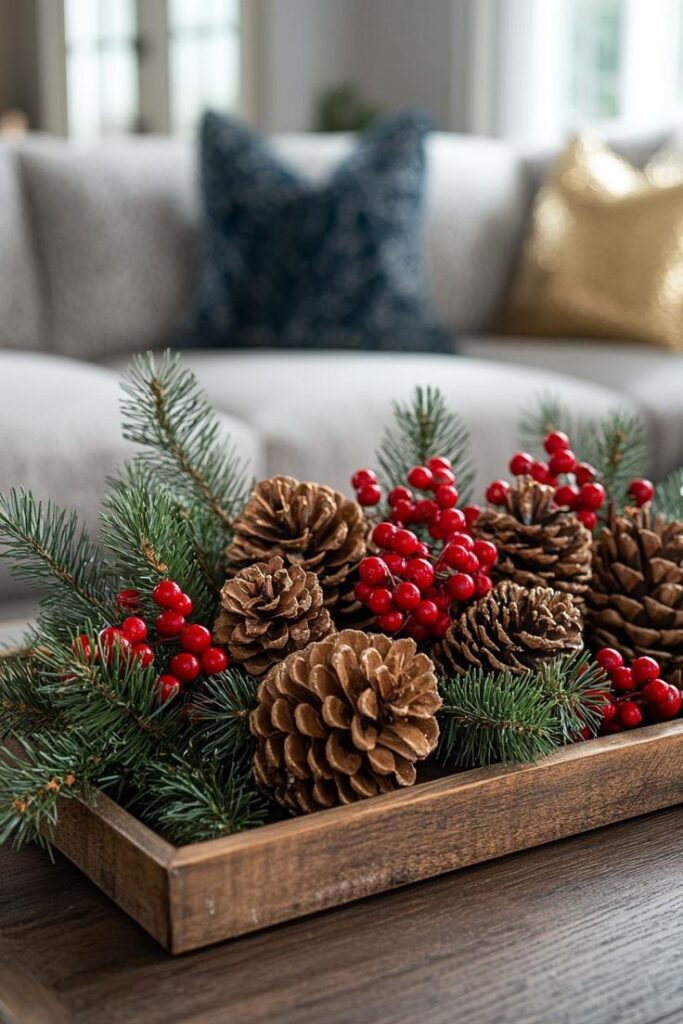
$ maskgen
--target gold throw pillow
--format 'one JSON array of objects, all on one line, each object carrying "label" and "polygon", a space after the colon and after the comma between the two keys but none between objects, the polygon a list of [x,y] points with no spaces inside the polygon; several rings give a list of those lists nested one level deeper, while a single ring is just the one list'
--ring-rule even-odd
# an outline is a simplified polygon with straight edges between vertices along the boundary
[{"label": "gold throw pillow", "polygon": [[530,230],[524,244],[512,291],[498,327],[506,333],[548,336],[570,336],[641,341],[683,352],[683,179],[674,161],[655,160],[641,173],[595,138],[581,137],[573,141],[554,166],[535,203]]}]

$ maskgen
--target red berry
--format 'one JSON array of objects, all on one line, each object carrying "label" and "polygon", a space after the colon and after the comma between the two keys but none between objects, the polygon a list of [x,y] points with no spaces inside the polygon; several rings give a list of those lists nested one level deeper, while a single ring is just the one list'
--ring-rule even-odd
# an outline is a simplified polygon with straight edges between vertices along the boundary
[{"label": "red berry", "polygon": [[545,462],[538,460],[533,462],[529,473],[536,482],[545,483],[549,483],[550,479],[550,474],[548,466]]},{"label": "red berry", "polygon": [[99,638],[100,644],[107,656],[107,663],[110,664],[116,659],[116,651],[118,651],[121,659],[125,658],[131,650],[131,644],[128,638],[122,634],[120,630],[116,627],[108,627],[99,632]]},{"label": "red berry", "polygon": [[379,548],[386,549],[391,549],[392,541],[396,531],[395,526],[389,522],[381,522],[375,526],[372,532],[372,540]]},{"label": "red berry", "polygon": [[376,624],[382,632],[391,634],[397,632],[402,626],[404,622],[404,616],[399,610],[393,610],[379,616],[376,620]]},{"label": "red berry", "polygon": [[628,492],[634,499],[639,507],[651,502],[655,493],[655,488],[652,482],[646,479],[634,479],[629,485]]},{"label": "red berry", "polygon": [[452,508],[442,510],[438,520],[441,527],[445,530],[447,535],[453,532],[460,531],[466,528],[467,524],[466,518],[462,510]]},{"label": "red berry", "polygon": [[393,551],[403,556],[408,557],[414,554],[419,544],[417,536],[411,531],[403,529],[398,529],[395,535],[392,543]]},{"label": "red berry", "polygon": [[176,696],[180,689],[180,683],[177,678],[170,674],[162,674],[157,681],[157,688],[161,701],[164,702]]},{"label": "red berry", "polygon": [[196,655],[189,652],[182,652],[175,655],[170,659],[169,666],[170,671],[174,675],[182,682],[191,682],[200,674],[200,662]]},{"label": "red berry", "polygon": [[642,693],[646,700],[656,705],[668,703],[670,694],[669,685],[665,681],[659,678],[656,678],[647,682],[642,688]]},{"label": "red berry", "polygon": [[366,507],[377,505],[381,499],[381,490],[379,486],[375,484],[366,484],[357,491],[357,500],[360,505]]},{"label": "red berry", "polygon": [[421,600],[413,612],[414,617],[419,624],[426,626],[432,626],[438,620],[440,612],[435,602],[428,600]]},{"label": "red berry", "polygon": [[606,647],[599,650],[596,655],[595,659],[598,665],[604,669],[607,673],[611,673],[624,665],[624,659],[621,653],[615,649]]},{"label": "red berry", "polygon": [[474,545],[473,551],[481,566],[486,567],[491,567],[498,561],[498,551],[496,547],[492,542],[484,540],[479,540]]},{"label": "red berry", "polygon": [[126,638],[133,644],[141,643],[146,640],[148,631],[145,620],[137,616],[130,616],[122,622],[121,629]]},{"label": "red berry", "polygon": [[201,669],[207,675],[213,675],[225,671],[228,665],[228,659],[227,655],[223,649],[219,647],[211,646],[201,656]]},{"label": "red berry", "polygon": [[423,558],[427,559],[431,556],[431,552],[430,548],[428,544],[424,542],[420,542],[417,547],[415,553],[415,557]]},{"label": "red berry", "polygon": [[458,573],[450,576],[446,583],[446,589],[451,598],[456,601],[468,601],[474,596],[475,590],[475,581],[471,575],[463,573]]},{"label": "red berry", "polygon": [[116,605],[123,610],[136,611],[140,605],[140,594],[138,590],[131,588],[119,591],[116,596]]},{"label": "red berry", "polygon": [[549,461],[549,467],[550,473],[554,476],[561,474],[572,472],[576,465],[576,458],[573,452],[569,448],[557,450],[551,457]]},{"label": "red berry", "polygon": [[419,588],[413,583],[405,581],[398,584],[393,591],[393,600],[396,606],[402,610],[411,610],[417,607],[421,599],[421,593]]},{"label": "red berry", "polygon": [[635,659],[632,663],[631,668],[635,682],[640,686],[658,678],[660,669],[658,663],[652,658],[646,656],[642,656]]},{"label": "red berry", "polygon": [[598,519],[596,513],[583,508],[577,513],[577,517],[584,527],[585,527],[592,532],[596,527]]},{"label": "red berry", "polygon": [[172,609],[185,617],[189,617],[192,613],[193,608],[193,604],[192,600],[188,594],[182,592]]},{"label": "red berry", "polygon": [[465,572],[471,563],[472,552],[459,544],[449,543],[444,549],[441,557],[444,563],[450,568]]},{"label": "red berry", "polygon": [[421,624],[414,619],[410,619],[406,624],[405,631],[410,637],[419,642],[428,638],[431,634],[431,630],[429,626]]},{"label": "red berry", "polygon": [[474,595],[477,599],[483,597],[493,589],[493,583],[490,577],[484,572],[478,572],[473,575],[475,587]]},{"label": "red berry", "polygon": [[485,493],[486,500],[491,504],[505,506],[507,503],[507,497],[510,490],[510,486],[508,482],[503,480],[496,480],[489,485]]},{"label": "red berry", "polygon": [[183,650],[195,654],[200,654],[206,650],[211,646],[211,634],[208,628],[199,624],[193,624],[186,627],[182,632],[180,636],[180,643]]},{"label": "red berry", "polygon": [[451,469],[443,467],[436,469],[433,473],[433,487],[444,486],[453,486],[456,482],[456,478]]},{"label": "red berry", "polygon": [[592,482],[597,474],[597,472],[593,466],[585,462],[579,462],[574,471],[577,484],[580,486],[586,483]]},{"label": "red berry", "polygon": [[597,511],[605,501],[606,495],[605,489],[601,484],[593,482],[582,485],[579,492],[579,507],[585,509],[592,511]]},{"label": "red berry", "polygon": [[413,498],[412,492],[403,486],[397,486],[390,491],[387,498],[389,505],[393,507],[400,501],[412,502]]},{"label": "red berry", "polygon": [[371,593],[368,598],[367,603],[368,608],[376,615],[382,615],[392,610],[393,606],[392,592],[386,587],[376,587]]},{"label": "red berry", "polygon": [[366,604],[370,594],[372,591],[372,586],[362,581],[358,581],[354,587],[354,595],[361,603]]},{"label": "red berry", "polygon": [[452,599],[444,588],[439,588],[433,587],[424,593],[425,597],[433,601],[442,612],[449,609],[452,602]]},{"label": "red berry", "polygon": [[566,484],[557,488],[554,495],[554,501],[556,505],[566,507],[570,509],[574,509],[578,506],[579,491],[576,486]]},{"label": "red berry", "polygon": [[633,701],[626,701],[619,706],[618,715],[620,724],[627,728],[634,728],[641,724],[643,716],[638,704]]},{"label": "red berry", "polygon": [[384,556],[384,561],[389,571],[394,575],[403,575],[408,564],[406,559],[400,555],[395,553],[390,553]]},{"label": "red berry", "polygon": [[175,608],[175,604],[182,594],[181,587],[173,581],[169,580],[164,580],[156,585],[152,593],[153,600],[159,607],[169,609]]},{"label": "red berry", "polygon": [[178,612],[168,609],[161,613],[156,619],[155,623],[157,634],[164,639],[169,639],[178,636],[185,627],[186,621],[184,617]]},{"label": "red berry", "polygon": [[662,701],[656,705],[656,714],[659,719],[668,719],[676,717],[679,713],[683,704],[683,694],[676,686],[669,684],[669,697],[667,701]]},{"label": "red berry", "polygon": [[85,661],[91,661],[92,649],[91,641],[87,634],[80,634],[72,644],[72,652],[80,657],[78,658]]},{"label": "red berry", "polygon": [[523,476],[529,474],[534,461],[533,456],[525,452],[518,452],[510,458],[509,469],[512,474],[516,476]]},{"label": "red berry", "polygon": [[446,611],[442,611],[431,628],[431,632],[432,636],[439,638],[443,637],[448,631],[451,624],[451,620],[450,616]]},{"label": "red berry", "polygon": [[611,671],[611,677],[614,688],[618,691],[626,692],[635,688],[635,681],[633,678],[632,670],[626,666],[622,666]]},{"label": "red berry", "polygon": [[571,446],[569,438],[565,433],[558,431],[554,431],[547,434],[544,440],[544,447],[547,453],[551,455],[560,450],[567,449]]},{"label": "red berry", "polygon": [[413,511],[413,517],[415,522],[431,524],[437,521],[440,514],[440,510],[438,504],[434,501],[430,499],[423,499],[416,502]]},{"label": "red berry", "polygon": [[351,478],[352,487],[357,491],[366,485],[376,484],[377,480],[376,474],[371,469],[363,468],[356,471]]},{"label": "red berry", "polygon": [[363,582],[373,586],[383,583],[387,579],[389,574],[386,562],[381,558],[374,556],[370,556],[361,560],[359,567],[359,573],[360,577]]},{"label": "red berry", "polygon": [[451,485],[441,485],[435,488],[434,495],[437,505],[444,510],[452,508],[457,504],[458,498],[458,493],[455,487]]},{"label": "red berry", "polygon": [[434,456],[427,459],[426,466],[433,472],[443,469],[452,470],[452,464],[450,460],[441,456]]},{"label": "red berry", "polygon": [[154,653],[152,647],[145,643],[138,643],[133,645],[132,651],[135,659],[139,661],[143,668],[148,667],[154,660]]},{"label": "red berry", "polygon": [[402,525],[412,521],[414,512],[414,507],[411,502],[402,500],[392,506],[390,515],[392,520],[397,523]]},{"label": "red berry", "polygon": [[600,714],[605,721],[611,721],[616,717],[618,710],[618,706],[612,701],[608,701],[598,708]]},{"label": "red berry", "polygon": [[413,558],[407,564],[405,571],[405,577],[417,585],[423,591],[432,585],[435,576],[434,569],[431,563],[424,558]]},{"label": "red berry", "polygon": [[407,481],[413,487],[419,490],[427,490],[432,487],[433,479],[433,474],[430,468],[423,466],[415,466],[407,473]]},{"label": "red berry", "polygon": [[450,543],[463,547],[470,551],[473,551],[475,543],[472,537],[466,533],[456,533],[450,536]]},{"label": "red berry", "polygon": [[475,524],[481,513],[481,509],[479,505],[471,504],[466,506],[462,509],[466,521],[466,525],[470,528]]},{"label": "red berry", "polygon": [[449,532],[442,524],[440,519],[429,526],[429,533],[432,538],[436,540],[445,540]]}]

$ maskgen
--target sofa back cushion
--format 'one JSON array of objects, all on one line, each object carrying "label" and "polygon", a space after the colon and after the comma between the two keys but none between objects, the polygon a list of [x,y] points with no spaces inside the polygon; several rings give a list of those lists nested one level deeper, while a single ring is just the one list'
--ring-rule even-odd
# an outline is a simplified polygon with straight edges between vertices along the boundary
[{"label": "sofa back cushion", "polygon": [[39,349],[45,346],[46,340],[43,328],[42,292],[32,239],[26,201],[19,172],[19,157],[15,146],[0,143],[0,348],[27,349]]},{"label": "sofa back cushion", "polygon": [[[172,343],[195,289],[198,209],[194,144],[170,139],[146,138],[85,147],[57,140],[25,146],[22,161],[45,278],[52,350],[88,359]],[[431,289],[438,315],[450,332],[476,332],[486,327],[506,292],[528,209],[522,163],[513,149],[503,142],[436,132],[427,142],[426,253]],[[324,178],[351,151],[352,139],[342,135],[303,134],[275,136],[272,148],[297,171],[315,180]]]}]

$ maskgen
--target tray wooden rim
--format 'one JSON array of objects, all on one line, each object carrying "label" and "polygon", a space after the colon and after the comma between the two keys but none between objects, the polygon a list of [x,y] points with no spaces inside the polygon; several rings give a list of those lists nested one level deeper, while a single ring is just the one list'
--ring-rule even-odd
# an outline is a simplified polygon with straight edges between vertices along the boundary
[{"label": "tray wooden rim", "polygon": [[[92,803],[64,800],[52,842],[100,887],[171,952],[183,952],[416,881],[683,802],[683,720],[678,720],[576,744],[531,764],[494,766],[455,773],[352,805],[261,826],[243,833],[181,847],[172,845],[101,792]],[[598,805],[583,808],[576,786],[587,786]],[[519,800],[530,815],[528,827],[519,822]],[[558,809],[559,792],[567,802],[566,820]],[[423,834],[425,829],[434,829],[430,843]],[[603,779],[610,792],[603,795]]]}]

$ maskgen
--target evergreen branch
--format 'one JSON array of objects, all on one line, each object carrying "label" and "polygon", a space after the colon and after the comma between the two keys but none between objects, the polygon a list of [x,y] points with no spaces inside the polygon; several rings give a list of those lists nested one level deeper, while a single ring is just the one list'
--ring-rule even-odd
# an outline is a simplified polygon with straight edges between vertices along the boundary
[{"label": "evergreen branch", "polygon": [[408,403],[393,402],[393,425],[385,430],[376,455],[386,489],[405,483],[406,474],[412,466],[424,464],[430,456],[440,455],[451,460],[462,504],[470,500],[474,474],[470,435],[464,422],[456,413],[449,411],[443,393],[437,388],[418,386]]},{"label": "evergreen branch", "polygon": [[227,449],[221,439],[220,422],[191,371],[183,367],[177,354],[166,352],[157,363],[151,354],[137,357],[122,385],[124,396],[122,403],[124,438],[153,450],[141,456],[155,477],[169,487],[176,496],[191,508],[199,503],[205,505],[226,532],[231,528],[235,512],[245,502],[246,482],[245,468],[233,449]]},{"label": "evergreen branch", "polygon": [[36,666],[32,648],[0,650],[0,740],[14,734],[27,735],[50,728],[64,728],[65,724],[40,688],[39,674]]},{"label": "evergreen branch", "polygon": [[225,773],[213,764],[192,765],[177,756],[165,761],[154,762],[146,772],[144,790],[140,795],[140,814],[145,821],[177,845],[199,842],[233,834],[263,823],[267,813],[267,803],[252,782],[250,764],[231,764]]},{"label": "evergreen branch", "polygon": [[193,734],[203,757],[217,757],[221,760],[243,761],[252,757],[254,743],[249,730],[249,714],[256,706],[257,681],[240,670],[232,669],[212,678],[210,689],[195,700],[194,705],[197,712],[197,719],[193,727]]},{"label": "evergreen branch", "polygon": [[662,483],[657,486],[653,506],[653,511],[664,515],[668,521],[683,521],[683,467],[671,473]]},{"label": "evergreen branch", "polygon": [[543,693],[555,717],[564,744],[575,742],[580,738],[585,728],[589,729],[593,736],[597,735],[601,721],[600,709],[607,699],[605,695],[609,688],[609,682],[603,669],[591,660],[590,653],[585,652],[540,664],[537,675]]},{"label": "evergreen branch", "polygon": [[443,704],[440,714],[441,734],[437,757],[441,763],[450,767],[476,767],[496,763],[531,762],[556,750],[561,742],[555,714],[542,686],[528,674],[516,676],[511,673],[493,674],[473,669],[464,676],[441,680],[440,687]]},{"label": "evergreen branch", "polygon": [[100,756],[93,754],[84,738],[75,734],[51,734],[44,736],[39,735],[31,739],[21,738],[17,740],[18,750],[0,749],[0,845],[12,839],[17,846],[33,839],[44,845],[49,841],[39,830],[48,830],[57,823],[57,799],[87,796],[91,785],[95,783],[101,770]]},{"label": "evergreen branch", "polygon": [[112,609],[109,596],[108,580],[102,566],[103,559],[99,549],[79,526],[77,514],[59,508],[52,503],[42,504],[28,492],[12,489],[7,496],[0,497],[0,556],[12,560],[12,574],[39,589],[46,589],[47,595],[43,600],[44,613],[57,618],[68,632],[83,619],[95,616],[111,622]]}]

